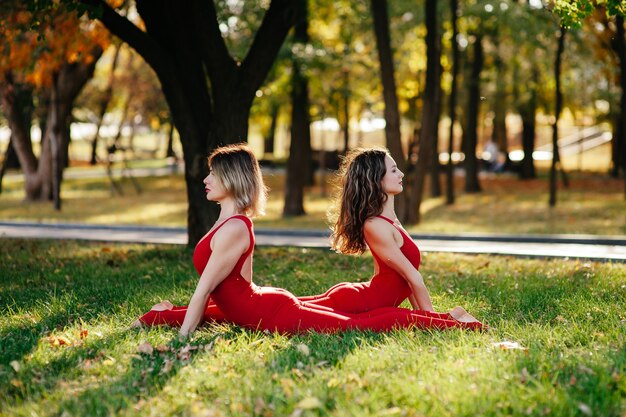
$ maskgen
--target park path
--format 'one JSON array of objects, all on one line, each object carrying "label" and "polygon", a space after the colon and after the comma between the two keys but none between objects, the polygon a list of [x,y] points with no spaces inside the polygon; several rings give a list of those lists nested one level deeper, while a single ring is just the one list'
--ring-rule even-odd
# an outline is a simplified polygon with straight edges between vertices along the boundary
[{"label": "park path", "polygon": [[[521,257],[575,259],[609,262],[626,262],[626,236],[564,235],[517,235],[495,234],[411,234],[422,252],[445,252],[471,254],[505,255]],[[174,244],[182,245],[187,243],[186,228],[166,227],[104,225],[95,225],[68,223],[41,223],[0,221],[0,238],[55,239],[71,239],[114,242]],[[285,230],[256,228],[255,232],[257,245],[264,246],[288,246],[314,248],[329,248],[328,233],[324,231],[312,230]]]}]

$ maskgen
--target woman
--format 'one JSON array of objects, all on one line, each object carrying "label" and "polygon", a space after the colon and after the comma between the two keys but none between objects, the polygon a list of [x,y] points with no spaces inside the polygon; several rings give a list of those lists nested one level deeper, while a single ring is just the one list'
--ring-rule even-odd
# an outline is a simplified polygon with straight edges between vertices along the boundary
[{"label": "woman", "polygon": [[410,310],[392,307],[377,309],[360,314],[337,313],[330,308],[300,301],[291,293],[283,289],[257,286],[252,283],[252,256],[254,248],[254,234],[250,217],[262,212],[265,195],[265,189],[258,164],[252,152],[245,145],[232,145],[215,150],[209,158],[210,173],[204,181],[208,199],[220,203],[220,214],[214,226],[198,243],[193,255],[194,266],[200,275],[199,281],[190,302],[179,333],[183,337],[189,336],[201,322],[209,297],[213,299],[226,320],[246,328],[291,333],[313,330],[327,332],[355,329],[386,331],[396,328],[440,328],[460,327],[479,329],[476,323],[465,323],[420,315]]},{"label": "woman", "polygon": [[[333,228],[332,247],[339,252],[349,254],[361,254],[369,246],[375,261],[375,274],[368,283],[340,283],[321,295],[298,298],[310,304],[324,306],[346,313],[359,313],[383,307],[396,307],[408,297],[414,309],[425,315],[438,318],[457,320],[463,322],[478,322],[460,306],[447,313],[435,313],[422,277],[418,270],[420,262],[419,249],[397,221],[394,210],[394,196],[402,191],[402,174],[386,149],[379,148],[367,149],[358,149],[350,153],[344,161],[341,168],[342,188],[337,204],[339,215]],[[175,307],[168,302],[158,304],[148,313],[141,318],[139,323],[180,325],[185,313],[185,307]],[[223,320],[224,316],[215,303],[209,303],[204,314],[204,321]]]}]

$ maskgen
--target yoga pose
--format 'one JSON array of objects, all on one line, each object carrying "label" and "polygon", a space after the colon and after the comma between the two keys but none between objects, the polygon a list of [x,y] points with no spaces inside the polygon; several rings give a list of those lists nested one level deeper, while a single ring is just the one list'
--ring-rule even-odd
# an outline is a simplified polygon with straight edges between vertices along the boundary
[{"label": "yoga pose", "polygon": [[350,329],[386,331],[396,328],[443,328],[458,327],[480,329],[479,323],[465,323],[421,315],[411,310],[393,307],[381,308],[358,314],[338,313],[329,308],[301,301],[285,289],[257,286],[252,281],[252,257],[254,249],[254,236],[252,222],[249,217],[261,212],[265,196],[265,190],[258,163],[250,150],[241,144],[216,149],[209,158],[210,173],[204,181],[208,199],[220,203],[220,215],[213,228],[197,244],[193,257],[193,263],[200,277],[179,332],[184,337],[190,335],[201,321],[210,295],[228,321],[246,328],[291,333],[313,330],[323,332],[332,332]]},{"label": "yoga pose", "polygon": [[[339,252],[349,254],[360,254],[369,246],[375,262],[375,274],[368,283],[339,283],[321,295],[298,297],[302,301],[347,313],[359,313],[383,307],[396,307],[408,297],[414,309],[422,315],[465,322],[478,322],[475,318],[467,313],[463,308],[457,307],[449,313],[437,313],[433,311],[432,303],[422,277],[418,270],[420,262],[420,253],[417,246],[395,218],[394,205],[394,196],[402,191],[402,174],[385,148],[358,149],[350,153],[344,161],[341,170],[342,188],[337,202],[338,216],[333,228],[332,247]],[[154,306],[152,310],[140,318],[138,323],[180,325],[186,313],[186,307],[176,307],[165,301]],[[209,302],[203,316],[204,321],[221,321],[225,316],[214,303]]]}]

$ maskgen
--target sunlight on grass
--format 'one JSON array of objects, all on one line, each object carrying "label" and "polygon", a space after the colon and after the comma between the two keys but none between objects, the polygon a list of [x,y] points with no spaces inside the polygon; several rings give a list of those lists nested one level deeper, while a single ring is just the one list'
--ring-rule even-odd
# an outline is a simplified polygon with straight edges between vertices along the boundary
[{"label": "sunlight on grass", "polygon": [[[498,257],[424,253],[421,271],[440,312],[461,304],[493,328],[488,332],[398,330],[387,334],[352,332],[330,335],[310,333],[291,337],[248,331],[227,324],[203,326],[188,344],[175,340],[176,331],[165,327],[129,331],[128,324],[159,299],[167,298],[176,303],[187,303],[197,278],[191,262],[192,251],[181,245],[128,245],[0,239],[0,411],[4,415],[250,416],[317,415],[340,416],[430,415],[445,416],[558,416],[585,415],[622,416],[626,411],[626,313],[626,265],[558,260],[550,261]],[[322,250],[291,248],[257,248],[254,279],[261,285],[284,286],[299,294],[316,294],[343,280],[368,280],[372,266],[371,256],[349,257]],[[520,350],[507,350],[493,344],[505,341],[519,343]]]}]

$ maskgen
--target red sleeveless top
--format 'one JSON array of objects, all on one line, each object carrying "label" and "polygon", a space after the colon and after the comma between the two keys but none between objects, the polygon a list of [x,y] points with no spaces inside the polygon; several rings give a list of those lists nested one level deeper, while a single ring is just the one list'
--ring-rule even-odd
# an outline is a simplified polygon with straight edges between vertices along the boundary
[{"label": "red sleeveless top", "polygon": [[252,252],[254,248],[255,238],[252,229],[252,221],[247,217],[243,215],[234,215],[225,220],[214,229],[206,234],[198,243],[195,248],[193,255],[193,263],[195,268],[199,275],[201,275],[205,268],[212,253],[210,244],[213,236],[225,223],[232,219],[236,218],[240,219],[246,223],[250,237],[250,245],[247,251],[242,255],[229,275],[229,276],[234,274],[241,277],[241,269],[246,259]]},{"label": "red sleeveless top", "polygon": [[[365,300],[367,304],[374,306],[375,305],[398,306],[401,302],[413,293],[407,281],[402,275],[392,268],[376,253],[370,248],[372,255],[375,259],[379,269],[378,273],[374,275],[369,283],[369,289],[364,295],[372,300]],[[421,259],[421,255],[418,247],[409,235],[389,218],[380,215],[378,216],[393,225],[401,234],[403,238],[403,243],[400,249],[403,254],[411,263],[418,270]]]}]

